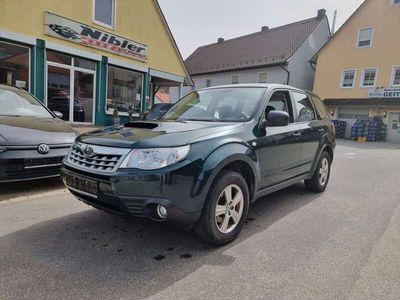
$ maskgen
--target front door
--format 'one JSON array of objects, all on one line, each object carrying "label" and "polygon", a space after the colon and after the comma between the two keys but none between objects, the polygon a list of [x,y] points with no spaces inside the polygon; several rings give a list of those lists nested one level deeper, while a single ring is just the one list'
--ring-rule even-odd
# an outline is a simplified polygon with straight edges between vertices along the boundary
[{"label": "front door", "polygon": [[258,154],[260,163],[261,179],[261,189],[266,188],[295,177],[299,174],[299,162],[301,147],[300,137],[297,130],[297,126],[293,122],[293,112],[290,99],[290,95],[288,91],[275,91],[271,97],[265,111],[266,117],[271,110],[284,111],[288,112],[291,118],[289,126],[275,127],[266,127],[266,136],[259,138],[256,142],[258,145]]},{"label": "front door", "polygon": [[65,121],[73,121],[70,117],[71,79],[70,69],[59,67],[49,65],[47,75],[48,80],[47,93],[47,105],[50,110],[55,111],[61,112],[63,115],[62,119]]},{"label": "front door", "polygon": [[94,123],[95,75],[95,63],[85,60],[51,52],[47,52],[47,105],[50,110],[55,111],[60,111],[63,115],[63,120],[71,122],[77,122]]},{"label": "front door", "polygon": [[400,112],[390,112],[388,113],[387,132],[387,141],[400,141]]}]

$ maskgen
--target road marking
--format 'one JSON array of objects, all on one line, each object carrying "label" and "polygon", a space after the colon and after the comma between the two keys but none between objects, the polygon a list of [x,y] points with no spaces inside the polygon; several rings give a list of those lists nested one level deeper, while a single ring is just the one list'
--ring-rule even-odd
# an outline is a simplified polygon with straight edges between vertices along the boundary
[{"label": "road marking", "polygon": [[28,200],[34,200],[32,199],[42,198],[46,197],[51,196],[62,194],[67,192],[67,190],[65,189],[61,189],[63,190],[60,190],[48,192],[41,193],[33,195],[26,196],[22,196],[0,201],[0,205],[4,204],[8,204],[13,203],[20,202]]}]

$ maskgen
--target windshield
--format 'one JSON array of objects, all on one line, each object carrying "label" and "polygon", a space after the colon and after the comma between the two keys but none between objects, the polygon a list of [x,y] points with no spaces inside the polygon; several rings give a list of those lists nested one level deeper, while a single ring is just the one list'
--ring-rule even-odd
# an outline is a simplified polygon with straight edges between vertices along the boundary
[{"label": "windshield", "polygon": [[34,117],[39,118],[52,118],[53,116],[33,97],[28,93],[24,91],[15,89],[0,88],[0,116]]},{"label": "windshield", "polygon": [[191,93],[184,97],[178,102],[164,115],[163,120],[192,121],[228,122],[245,122],[252,119],[258,107],[266,88],[253,88],[247,87],[245,88],[224,88],[199,91]]}]

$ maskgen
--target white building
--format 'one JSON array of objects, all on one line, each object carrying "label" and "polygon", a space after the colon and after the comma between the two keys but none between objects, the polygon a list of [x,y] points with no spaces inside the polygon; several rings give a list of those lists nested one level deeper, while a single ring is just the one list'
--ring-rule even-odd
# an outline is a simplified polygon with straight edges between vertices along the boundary
[{"label": "white building", "polygon": [[[217,43],[199,47],[185,60],[185,64],[194,82],[194,87],[183,87],[181,94],[185,95],[191,91],[207,87],[236,83],[271,83],[288,84],[303,89],[312,90],[315,70],[310,60],[329,39],[331,35],[326,10],[320,9],[316,17],[271,29],[265,26],[258,32],[228,40],[220,38]],[[180,92],[178,88],[170,88],[170,98],[172,102],[178,100]]]}]

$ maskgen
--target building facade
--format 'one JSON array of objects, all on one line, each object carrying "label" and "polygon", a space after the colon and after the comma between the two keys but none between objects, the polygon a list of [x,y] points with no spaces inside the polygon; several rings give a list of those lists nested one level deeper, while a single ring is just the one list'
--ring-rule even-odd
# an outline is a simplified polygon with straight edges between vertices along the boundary
[{"label": "building facade", "polygon": [[137,117],[151,106],[157,89],[161,87],[175,86],[179,88],[185,84],[192,84],[189,76],[167,23],[156,0],[81,0],[55,1],[41,0],[30,1],[16,0],[0,0],[0,83],[12,84],[28,90],[51,109],[62,112],[64,121],[103,125],[110,125],[115,109],[124,122],[129,115]]},{"label": "building facade", "polygon": [[[315,70],[310,60],[330,38],[329,22],[325,10],[320,9],[316,17],[275,28],[269,28],[265,26],[258,32],[228,40],[220,38],[217,43],[200,47],[184,61],[195,85],[184,89],[184,94],[196,89],[227,84],[246,83],[271,83],[288,84],[299,88],[312,90]],[[178,94],[177,90],[171,89],[171,99],[176,99]]]},{"label": "building facade", "polygon": [[349,137],[352,124],[358,119],[364,119],[375,116],[381,117],[387,125],[387,141],[400,141],[400,32],[400,0],[366,0],[321,50],[318,54],[316,75],[314,87],[314,91],[323,98],[333,117],[348,122],[346,137]]}]

